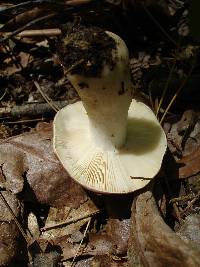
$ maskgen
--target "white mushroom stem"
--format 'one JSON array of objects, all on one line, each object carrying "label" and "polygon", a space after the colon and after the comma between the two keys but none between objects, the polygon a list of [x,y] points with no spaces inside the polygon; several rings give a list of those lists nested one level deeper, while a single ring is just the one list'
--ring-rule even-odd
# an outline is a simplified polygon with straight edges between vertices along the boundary
[{"label": "white mushroom stem", "polygon": [[116,42],[116,50],[113,51],[113,60],[115,64],[112,70],[106,65],[104,66],[100,77],[93,78],[75,74],[69,74],[68,78],[77,91],[82,101],[88,116],[90,124],[90,129],[89,129],[92,139],[98,147],[107,150],[112,150],[121,147],[126,142],[127,126],[127,122],[128,110],[131,103],[132,86],[129,69],[129,57],[127,48],[122,40],[116,35],[110,32],[108,33]]}]

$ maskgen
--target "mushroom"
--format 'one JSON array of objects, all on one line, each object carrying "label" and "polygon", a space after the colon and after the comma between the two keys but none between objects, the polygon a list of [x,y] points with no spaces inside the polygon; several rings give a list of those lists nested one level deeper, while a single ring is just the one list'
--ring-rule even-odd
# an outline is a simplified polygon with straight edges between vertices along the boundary
[{"label": "mushroom", "polygon": [[67,77],[78,93],[82,101],[66,106],[57,113],[54,119],[54,137],[53,142],[54,150],[59,159],[71,177],[87,189],[103,193],[112,193],[119,194],[132,192],[141,188],[148,184],[151,179],[159,172],[164,154],[167,146],[166,136],[162,128],[152,110],[145,104],[135,99],[132,100],[133,88],[130,75],[128,50],[123,40],[117,35],[111,32],[101,30],[95,27],[73,31],[65,40],[61,50],[64,66],[68,67],[72,66],[67,75]]}]

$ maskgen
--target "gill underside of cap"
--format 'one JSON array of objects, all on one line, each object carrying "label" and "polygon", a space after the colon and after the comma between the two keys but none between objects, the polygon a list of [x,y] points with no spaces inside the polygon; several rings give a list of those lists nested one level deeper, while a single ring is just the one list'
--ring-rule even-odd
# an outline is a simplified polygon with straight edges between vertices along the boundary
[{"label": "gill underside of cap", "polygon": [[89,122],[87,114],[81,101],[61,109],[56,115],[54,121],[54,150],[64,167],[72,178],[83,186],[91,190],[99,192],[120,194],[132,192],[143,187],[159,172],[164,154],[166,150],[166,136],[156,117],[150,108],[143,103],[132,100],[128,113],[127,138],[124,146],[119,149],[113,148],[113,150],[107,151],[96,146],[91,137],[89,129]]}]

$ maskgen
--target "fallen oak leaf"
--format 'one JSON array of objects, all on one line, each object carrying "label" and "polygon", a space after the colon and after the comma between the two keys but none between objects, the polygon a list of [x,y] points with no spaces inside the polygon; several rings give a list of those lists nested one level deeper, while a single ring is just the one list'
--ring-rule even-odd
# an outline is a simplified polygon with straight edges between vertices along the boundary
[{"label": "fallen oak leaf", "polygon": [[72,235],[73,233],[77,231],[87,222],[89,218],[99,213],[100,212],[95,205],[89,198],[87,201],[82,204],[77,208],[72,208],[65,206],[66,207],[56,208],[51,207],[49,210],[49,213],[44,227],[41,229],[43,233],[41,237],[44,239],[50,240],[52,236],[54,239],[59,237]]},{"label": "fallen oak leaf", "polygon": [[2,147],[0,143],[1,150],[0,155],[0,162],[2,173],[5,179],[4,185],[7,189],[12,191],[15,194],[21,192],[23,188],[24,184],[23,174],[24,174],[27,168],[23,162],[23,155],[17,151],[12,147],[8,146],[4,146]]},{"label": "fallen oak leaf", "polygon": [[189,267],[187,266],[194,267],[200,266],[200,251],[198,247],[193,247],[189,242],[185,242],[178,237],[169,227],[163,220],[159,211],[156,203],[155,198],[158,198],[159,192],[157,194],[153,194],[150,186],[145,192],[141,192],[141,194],[134,199],[132,209],[131,228],[128,253],[130,266],[149,266],[160,267],[164,266]]},{"label": "fallen oak leaf", "polygon": [[179,168],[179,178],[185,178],[190,177],[194,175],[195,175],[200,172],[200,146],[198,146],[196,150],[190,154],[186,156],[183,156],[179,161],[178,159],[177,163],[184,165]]},{"label": "fallen oak leaf", "polygon": [[109,219],[105,227],[105,229],[107,233],[112,239],[116,247],[116,254],[121,255],[126,255],[127,251],[128,241],[130,233],[130,219],[111,219],[113,218]]},{"label": "fallen oak leaf", "polygon": [[14,193],[18,193],[22,192],[22,194],[26,199],[28,195],[30,201],[37,201],[43,204],[55,206],[61,206],[66,205],[72,207],[78,207],[79,205],[87,200],[87,196],[84,190],[72,180],[63,168],[53,152],[51,141],[49,138],[51,135],[51,127],[50,123],[47,131],[47,124],[44,124],[44,131],[42,134],[42,123],[38,130],[9,138],[0,142],[0,165],[2,169],[2,173],[6,180],[4,184],[6,188]]},{"label": "fallen oak leaf", "polygon": [[177,163],[180,164],[179,171],[179,178],[187,178],[195,175],[200,172],[200,120],[199,113],[192,110],[186,110],[183,114],[181,118],[178,122],[172,124],[171,129],[168,133],[168,145],[169,149],[174,156]]},{"label": "fallen oak leaf", "polygon": [[9,211],[7,207],[2,199],[3,198],[12,211],[14,215],[17,219],[23,212],[23,207],[20,203],[18,199],[12,194],[9,192],[3,191],[1,192],[2,198],[0,198],[0,208],[1,212],[0,223],[0,266],[4,266],[9,264],[17,255],[19,251],[19,244],[20,246],[19,240],[21,235],[17,226],[10,211]]}]

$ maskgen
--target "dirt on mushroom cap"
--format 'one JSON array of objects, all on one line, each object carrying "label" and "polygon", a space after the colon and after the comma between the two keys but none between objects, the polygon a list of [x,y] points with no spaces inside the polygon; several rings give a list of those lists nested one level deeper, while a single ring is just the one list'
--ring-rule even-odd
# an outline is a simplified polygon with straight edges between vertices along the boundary
[{"label": "dirt on mushroom cap", "polygon": [[75,67],[71,70],[71,74],[79,74],[84,75],[88,77],[101,77],[102,69],[105,64],[107,64],[111,70],[115,65],[113,58],[112,50],[116,49],[116,44],[114,40],[101,29],[97,27],[87,27],[80,25],[73,29],[72,32],[67,35],[64,40],[64,43],[61,44],[60,55],[59,54],[61,61],[67,70],[73,66]]}]

